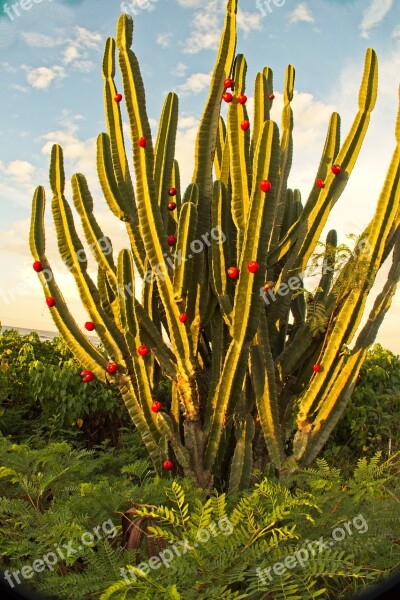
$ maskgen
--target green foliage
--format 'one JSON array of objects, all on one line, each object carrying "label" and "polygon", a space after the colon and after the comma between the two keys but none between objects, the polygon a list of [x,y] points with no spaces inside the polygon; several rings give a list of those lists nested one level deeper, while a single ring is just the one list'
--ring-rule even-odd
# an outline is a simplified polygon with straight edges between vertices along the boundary
[{"label": "green foliage", "polygon": [[[346,481],[338,468],[321,459],[314,468],[302,469],[280,481],[261,477],[253,489],[227,496],[216,491],[206,494],[189,479],[166,481],[157,477],[145,458],[139,435],[135,433],[123,436],[119,449],[103,446],[91,451],[73,449],[66,443],[51,443],[47,448],[33,449],[26,444],[16,446],[0,436],[0,568],[12,573],[64,545],[75,550],[59,560],[55,568],[36,573],[30,584],[63,600],[138,598],[149,600],[164,598],[198,599],[227,598],[283,599],[290,597],[307,600],[315,597],[344,599],[349,592],[355,593],[369,582],[385,576],[394,569],[400,560],[398,504],[400,500],[399,454],[382,464],[379,455],[369,461],[362,459]],[[150,517],[155,521],[148,535],[165,539],[174,558],[154,571],[146,565],[151,556],[161,556],[158,550],[150,553],[151,545],[129,550],[122,547],[121,516],[134,505],[137,516]],[[330,540],[336,527],[345,530],[350,521],[351,532],[333,547],[320,550],[313,558],[278,576],[272,572],[271,582],[264,570],[305,548],[307,541]]]},{"label": "green foliage", "polygon": [[353,462],[354,458],[365,454],[369,456],[381,449],[384,455],[388,456],[400,450],[400,357],[376,344],[370,351],[360,373],[357,384],[348,406],[340,423],[335,429],[325,451],[325,455],[328,460],[338,459],[342,462]]},{"label": "green foliage", "polygon": [[[172,545],[181,549],[181,543],[186,539],[186,552],[155,572],[141,564],[126,563],[127,577],[117,581],[101,596],[101,600],[175,598],[189,599],[234,598],[281,599],[342,598],[393,569],[400,559],[400,551],[397,543],[400,518],[395,510],[399,501],[398,462],[381,465],[377,456],[369,465],[362,460],[345,486],[339,470],[320,460],[316,469],[304,469],[283,483],[263,479],[253,490],[229,499],[214,492],[206,501],[194,501],[184,491],[178,482],[174,482],[167,493],[171,503],[154,509],[144,508],[139,514],[152,516],[159,524],[153,528],[154,535],[163,536]],[[273,571],[271,581],[263,570],[307,547],[309,541],[314,542],[315,556],[304,562],[304,568],[299,564],[278,577]],[[322,535],[325,542],[334,541],[334,547],[322,548],[316,544]],[[199,530],[208,530],[208,540],[200,543]],[[217,524],[222,517],[229,526],[220,531]],[[337,528],[347,531],[344,539],[339,541],[335,537],[342,537]],[[258,577],[257,568],[264,574],[264,581]],[[385,544],[389,544],[391,551],[385,551]],[[387,485],[394,486],[390,492]]]},{"label": "green foliage", "polygon": [[[125,412],[122,407],[117,388],[97,382],[91,386],[82,386],[80,374],[81,367],[61,338],[42,342],[36,333],[22,336],[16,331],[5,331],[0,337],[0,431],[5,435],[11,435],[15,440],[28,439],[34,435],[37,443],[42,444],[54,439],[62,439],[66,434],[71,440],[77,438],[91,444],[99,441],[94,432],[101,428],[102,440],[109,436],[115,438],[114,432],[126,421]],[[83,419],[83,427],[80,432],[78,419]]]}]

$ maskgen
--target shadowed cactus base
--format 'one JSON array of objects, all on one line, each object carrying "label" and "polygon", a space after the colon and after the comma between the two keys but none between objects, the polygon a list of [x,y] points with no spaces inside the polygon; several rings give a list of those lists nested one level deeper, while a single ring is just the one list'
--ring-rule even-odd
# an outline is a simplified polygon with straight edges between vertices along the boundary
[{"label": "shadowed cactus base", "polygon": [[[53,214],[60,254],[75,279],[81,300],[105,350],[104,356],[88,339],[71,314],[56,281],[38,273],[46,297],[54,298],[51,314],[58,329],[87,373],[116,384],[157,470],[179,472],[192,477],[204,488],[215,484],[231,491],[248,486],[253,469],[271,464],[282,476],[296,465],[307,465],[318,455],[346,407],[363,362],[390,305],[400,274],[400,185],[400,117],[397,122],[394,153],[373,218],[359,240],[354,253],[342,270],[335,269],[336,232],[328,233],[325,267],[315,296],[306,303],[306,291],[294,293],[291,281],[300,280],[314,253],[330,213],[346,187],[364,139],[376,99],[378,75],[375,51],[367,50],[355,119],[346,138],[341,143],[339,114],[331,115],[319,165],[310,183],[310,194],[303,204],[299,190],[287,188],[293,152],[293,114],[291,106],[295,74],[293,66],[287,66],[283,93],[284,103],[280,128],[269,117],[274,94],[272,69],[264,67],[256,76],[254,91],[254,116],[250,128],[245,99],[247,66],[244,56],[236,53],[236,0],[229,1],[207,101],[197,134],[192,181],[182,193],[175,151],[179,100],[173,92],[166,96],[155,141],[151,133],[142,78],[137,59],[132,50],[133,22],[127,14],[119,17],[116,39],[107,39],[103,60],[104,100],[107,130],[97,138],[97,169],[104,196],[112,214],[125,224],[131,247],[121,251],[115,261],[112,253],[105,254],[96,242],[105,236],[93,213],[93,200],[84,174],[72,175],[72,200],[98,268],[96,281],[89,275],[87,261],[80,260],[84,246],[76,231],[73,213],[64,193],[65,180],[62,149],[57,144],[52,148],[50,171]],[[44,213],[46,192],[39,186],[34,193],[30,243],[33,258],[51,271],[45,251]],[[343,353],[358,331],[368,295],[380,267],[391,253],[393,260],[387,280],[350,352]],[[162,377],[172,380],[172,406],[155,411],[153,396]],[[225,121],[219,114],[228,78],[235,82]],[[124,140],[121,110],[127,110],[131,140],[129,147]],[[123,84],[121,103],[115,84],[116,53]],[[192,253],[192,241],[210,239],[202,252]],[[262,289],[275,292],[274,302],[263,302]],[[224,233],[224,243],[210,235],[214,227]],[[293,444],[286,443],[287,431],[296,427]],[[172,195],[176,205],[173,212],[167,209]],[[142,289],[134,290],[137,279],[142,278]]]}]

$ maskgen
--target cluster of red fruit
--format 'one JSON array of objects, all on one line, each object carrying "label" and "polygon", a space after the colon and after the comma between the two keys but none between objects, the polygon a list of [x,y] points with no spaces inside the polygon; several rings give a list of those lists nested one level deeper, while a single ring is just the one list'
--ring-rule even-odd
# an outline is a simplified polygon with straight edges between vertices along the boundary
[{"label": "cluster of red fruit", "polygon": [[[224,79],[224,86],[225,90],[229,89],[234,90],[234,81],[230,78]],[[225,91],[222,96],[223,100],[228,103],[232,102],[233,98],[232,93]],[[237,103],[244,105],[247,100],[247,96],[244,94],[240,94],[237,98]],[[241,130],[246,131],[250,128],[250,123],[248,120],[244,120],[241,124]],[[272,92],[268,97],[270,101],[274,100],[275,96]]]},{"label": "cluster of red fruit", "polygon": [[[176,204],[174,201],[170,201],[167,206],[167,208],[169,211],[173,211],[175,210],[177,205]],[[173,187],[169,189],[169,196],[172,197],[176,196],[177,190],[177,189]]]},{"label": "cluster of red fruit", "polygon": [[[227,269],[227,273],[230,278],[234,280],[237,280],[239,276],[239,269],[236,267],[230,267]],[[255,274],[259,269],[259,263],[255,261],[250,261],[247,266],[249,272],[253,274]]]},{"label": "cluster of red fruit", "polygon": [[[332,173],[336,176],[340,174],[342,171],[342,167],[338,164],[333,164],[331,167],[331,169]],[[322,189],[325,187],[325,182],[321,179],[317,179],[316,182],[317,188],[318,186],[321,190]]]}]

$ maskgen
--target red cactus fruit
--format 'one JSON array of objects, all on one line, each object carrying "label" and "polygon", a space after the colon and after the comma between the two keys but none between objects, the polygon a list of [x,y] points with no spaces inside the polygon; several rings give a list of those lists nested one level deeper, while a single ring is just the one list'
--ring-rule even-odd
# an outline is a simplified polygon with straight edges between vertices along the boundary
[{"label": "red cactus fruit", "polygon": [[263,192],[267,193],[271,188],[272,187],[270,181],[268,180],[262,180],[260,184],[260,188]]},{"label": "red cactus fruit", "polygon": [[316,182],[317,187],[318,187],[322,189],[325,187],[325,184],[323,180],[321,179],[317,179]]},{"label": "red cactus fruit", "polygon": [[316,374],[317,373],[321,372],[322,368],[320,364],[316,364],[313,366],[313,370]]},{"label": "red cactus fruit", "polygon": [[229,267],[227,271],[228,276],[232,279],[234,280],[238,279],[239,275],[239,269],[236,267]]},{"label": "red cactus fruit", "polygon": [[188,318],[186,313],[181,313],[179,317],[179,319],[181,323],[185,323],[187,321],[187,317]]},{"label": "red cactus fruit", "polygon": [[115,363],[111,361],[107,364],[106,369],[106,371],[111,374],[113,374],[117,372],[119,368],[119,366]]},{"label": "red cactus fruit", "polygon": [[85,323],[85,329],[89,331],[93,331],[95,328],[95,324],[92,322],[90,321]]},{"label": "red cactus fruit", "polygon": [[331,168],[333,174],[335,175],[339,175],[341,173],[342,169],[340,165],[338,164],[333,164]]},{"label": "red cactus fruit", "polygon": [[244,120],[241,124],[241,129],[244,131],[248,130],[250,126],[250,122],[248,120]]},{"label": "red cactus fruit", "polygon": [[168,211],[173,211],[175,210],[177,205],[176,204],[175,202],[169,202],[167,206]]},{"label": "red cactus fruit", "polygon": [[118,103],[121,102],[122,98],[123,98],[122,94],[118,93],[114,98],[114,101]]},{"label": "red cactus fruit", "polygon": [[222,96],[223,100],[228,103],[232,101],[233,97],[231,93],[227,92],[225,92]]},{"label": "red cactus fruit", "polygon": [[170,460],[166,460],[165,462],[164,460],[163,466],[164,470],[172,470],[174,465],[173,466],[173,462]]},{"label": "red cactus fruit", "polygon": [[237,99],[238,103],[243,105],[244,104],[245,104],[247,100],[247,96],[244,94],[240,94],[242,95],[239,95]]},{"label": "red cactus fruit", "polygon": [[34,271],[39,273],[39,272],[43,271],[43,266],[41,262],[40,261],[36,261],[33,263],[33,267]]},{"label": "red cactus fruit", "polygon": [[47,296],[46,301],[47,304],[50,308],[55,306],[56,302],[54,298],[52,297],[48,297]]},{"label": "red cactus fruit", "polygon": [[138,144],[141,148],[145,148],[147,144],[147,142],[146,138],[142,137],[141,137],[138,142]]},{"label": "red cactus fruit", "polygon": [[259,270],[259,264],[255,261],[250,261],[248,264],[248,270],[249,272],[254,274],[255,273]]},{"label": "red cactus fruit", "polygon": [[271,92],[268,96],[269,100],[272,101],[275,99],[275,95],[272,93]]},{"label": "red cactus fruit", "polygon": [[155,413],[157,413],[161,410],[162,406],[162,404],[158,401],[153,401],[151,408],[151,411]]},{"label": "red cactus fruit", "polygon": [[94,375],[91,371],[87,370],[85,370],[81,372],[82,382],[84,383],[88,383],[94,380]]},{"label": "red cactus fruit", "polygon": [[147,355],[149,353],[149,349],[146,345],[142,345],[138,347],[137,351],[139,355],[143,357]]},{"label": "red cactus fruit", "polygon": [[176,244],[177,240],[177,238],[173,235],[169,235],[167,239],[167,242],[169,246],[174,246]]},{"label": "red cactus fruit", "polygon": [[169,196],[175,196],[177,192],[177,189],[175,187],[171,187],[169,190]]},{"label": "red cactus fruit", "polygon": [[224,88],[233,88],[234,82],[231,78],[228,78],[224,80]]}]

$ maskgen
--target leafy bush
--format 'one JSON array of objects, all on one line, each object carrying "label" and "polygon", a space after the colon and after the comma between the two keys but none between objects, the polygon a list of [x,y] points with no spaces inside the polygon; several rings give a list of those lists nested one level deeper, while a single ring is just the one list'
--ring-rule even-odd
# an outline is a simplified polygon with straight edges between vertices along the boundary
[{"label": "leafy bush", "polygon": [[376,344],[370,351],[361,371],[357,385],[344,415],[336,427],[328,443],[325,456],[328,460],[339,459],[343,462],[354,464],[355,458],[365,455],[371,456],[380,449],[387,456],[400,450],[400,357]]},{"label": "leafy bush", "polygon": [[[80,374],[82,369],[60,337],[43,343],[35,332],[21,337],[17,331],[6,331],[0,337],[0,431],[5,435],[11,435],[17,441],[35,438],[38,443],[40,440],[61,439],[67,435],[72,439],[81,433],[86,434],[81,436],[90,445],[108,437],[115,439],[117,429],[128,422],[115,387],[105,385],[97,381],[87,385],[82,385]],[[83,425],[82,432],[78,428]]]},{"label": "leafy bush", "polygon": [[[284,483],[273,479],[261,479],[253,490],[227,497],[214,492],[207,495],[188,479],[170,481],[158,478],[143,455],[143,448],[137,433],[129,433],[120,448],[99,447],[94,450],[73,450],[67,443],[53,443],[43,449],[33,449],[26,445],[15,445],[0,437],[0,567],[12,573],[68,543],[75,551],[51,569],[35,574],[29,584],[65,600],[87,600],[91,598],[153,600],[163,598],[178,599],[247,598],[264,599],[332,597],[338,599],[389,573],[400,561],[398,501],[400,489],[398,454],[382,465],[378,456],[369,461],[362,459],[346,484],[340,471],[321,459],[315,469],[308,469],[292,474]],[[166,539],[166,547],[188,550],[153,572],[142,565],[154,554],[143,555],[143,547],[122,548],[121,516],[132,506],[136,506],[137,516],[152,517],[155,526],[149,529],[152,535]],[[333,530],[357,518],[368,526],[363,529],[352,527],[352,534],[305,561],[304,568],[297,567],[269,580],[265,570],[304,548],[308,541],[332,540]],[[82,546],[82,536],[108,521],[115,527],[112,536],[102,535]],[[209,540],[204,539],[204,531],[209,531]]]}]

